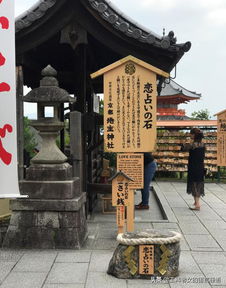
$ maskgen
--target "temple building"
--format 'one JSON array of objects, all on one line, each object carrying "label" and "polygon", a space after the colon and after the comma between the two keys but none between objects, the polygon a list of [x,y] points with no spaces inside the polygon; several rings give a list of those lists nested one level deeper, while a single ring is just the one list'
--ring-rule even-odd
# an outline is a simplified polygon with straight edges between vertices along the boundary
[{"label": "temple building", "polygon": [[[86,210],[92,210],[96,197],[96,183],[99,183],[102,159],[103,141],[99,131],[103,121],[99,114],[95,112],[94,107],[95,94],[103,93],[103,77],[91,79],[90,74],[129,55],[133,56],[168,73],[172,71],[186,52],[190,50],[191,45],[190,41],[183,43],[177,43],[173,30],[164,35],[158,35],[150,29],[145,28],[134,21],[123,13],[108,0],[40,0],[16,19],[16,46],[17,84],[17,99],[20,104],[23,100],[23,85],[34,89],[40,86],[41,72],[48,64],[56,70],[59,87],[65,90],[77,100],[70,105],[70,144],[69,161],[73,168],[73,175],[79,177],[82,191],[87,192]],[[160,93],[166,79],[158,74],[158,93]],[[19,123],[23,116],[22,103],[17,114]],[[64,153],[64,136],[61,132],[61,149]],[[20,139],[24,129],[20,127],[18,133]],[[61,111],[61,121],[64,121],[64,111]],[[22,144],[20,144],[20,154],[23,155]],[[20,162],[24,161],[20,155]],[[22,172],[24,166],[20,164]],[[19,177],[23,180],[23,174]]]},{"label": "temple building", "polygon": [[157,98],[157,116],[158,120],[189,120],[190,118],[186,115],[186,111],[183,109],[178,109],[178,105],[180,104],[184,104],[194,100],[199,100],[201,96],[201,94],[194,92],[188,90],[177,83],[175,81],[171,80],[169,83],[165,83],[161,90],[160,94]]}]

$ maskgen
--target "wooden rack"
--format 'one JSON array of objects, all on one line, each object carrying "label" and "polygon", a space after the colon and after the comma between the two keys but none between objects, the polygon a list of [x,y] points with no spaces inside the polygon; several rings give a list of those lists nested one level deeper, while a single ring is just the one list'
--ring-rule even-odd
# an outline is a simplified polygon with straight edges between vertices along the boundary
[{"label": "wooden rack", "polygon": [[[181,152],[181,144],[190,142],[189,132],[179,131],[158,131],[157,138],[157,149],[155,153],[153,153],[156,160],[158,164],[158,171],[181,172],[186,172],[187,170],[188,157],[188,153],[184,152]],[[203,142],[205,143],[206,147],[206,151],[204,163],[205,163],[205,169],[206,167],[209,173],[217,172],[217,149],[216,145],[217,141],[217,132],[204,132],[204,138]]]}]

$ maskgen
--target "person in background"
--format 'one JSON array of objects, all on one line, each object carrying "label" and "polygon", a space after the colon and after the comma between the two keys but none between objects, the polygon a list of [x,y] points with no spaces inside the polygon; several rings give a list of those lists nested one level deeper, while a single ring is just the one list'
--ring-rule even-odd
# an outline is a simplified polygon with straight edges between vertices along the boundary
[{"label": "person in background", "polygon": [[144,209],[149,209],[149,194],[150,184],[154,176],[157,166],[156,162],[155,162],[154,158],[151,153],[144,153],[144,188],[142,189],[141,190],[142,201],[137,205],[135,205],[135,209],[139,210]]},{"label": "person in background", "polygon": [[188,209],[195,210],[200,210],[200,197],[205,195],[204,190],[204,164],[205,150],[205,146],[202,142],[203,137],[204,137],[202,132],[199,128],[194,128],[190,130],[191,143],[183,144],[181,150],[184,151],[189,151],[188,165],[187,188],[187,193],[192,195],[194,198],[194,204]]}]

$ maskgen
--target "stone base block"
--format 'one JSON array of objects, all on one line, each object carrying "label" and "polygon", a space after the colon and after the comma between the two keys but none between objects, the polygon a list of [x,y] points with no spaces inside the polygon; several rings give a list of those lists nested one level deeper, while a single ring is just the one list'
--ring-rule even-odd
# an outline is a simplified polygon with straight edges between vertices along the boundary
[{"label": "stone base block", "polygon": [[33,200],[25,199],[26,201],[22,203],[16,203],[21,201],[19,200],[13,200],[11,206],[13,210],[9,226],[3,242],[3,248],[26,248],[33,249],[31,248],[44,249],[79,249],[83,244],[87,236],[87,227],[85,211],[85,202],[86,198],[83,195],[70,201],[72,205],[67,205],[64,200],[56,200],[55,207],[61,207],[61,209],[48,209],[51,205],[52,200],[41,200],[37,201]]},{"label": "stone base block", "polygon": [[67,211],[78,211],[83,204],[86,200],[86,193],[82,193],[81,195],[72,199],[60,200],[62,199],[53,200],[55,199],[44,199],[46,200],[38,199],[23,199],[11,200],[10,203],[10,210],[15,211]]},{"label": "stone base block", "polygon": [[26,169],[26,179],[32,181],[60,181],[70,180],[73,176],[72,175],[72,167],[70,164],[66,163],[61,163],[63,164],[33,164]]},{"label": "stone base block", "polygon": [[20,181],[20,186],[21,194],[26,195],[33,199],[71,199],[75,197],[76,196],[80,195],[80,182],[79,178],[73,178],[72,180],[58,181],[34,181],[26,180]]}]

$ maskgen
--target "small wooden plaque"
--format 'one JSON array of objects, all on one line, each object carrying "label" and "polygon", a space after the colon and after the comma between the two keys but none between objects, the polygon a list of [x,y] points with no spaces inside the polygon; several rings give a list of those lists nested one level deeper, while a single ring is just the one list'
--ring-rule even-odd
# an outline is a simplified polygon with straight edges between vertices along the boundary
[{"label": "small wooden plaque", "polygon": [[[126,179],[121,176],[114,179],[113,178],[112,185],[112,205],[115,206],[126,206],[128,205],[129,191],[129,183]],[[121,177],[122,177],[122,179],[118,179]]]},{"label": "small wooden plaque", "polygon": [[217,130],[217,165],[220,166],[226,166],[226,110],[223,111],[217,114],[218,127]]},{"label": "small wooden plaque", "polygon": [[154,245],[139,245],[139,274],[146,275],[150,275],[154,274]]},{"label": "small wooden plaque", "polygon": [[143,157],[144,157],[143,153],[119,153],[121,154],[117,154],[117,169],[118,171],[122,171],[127,175],[134,180],[129,183],[129,188],[132,189],[139,189],[143,188],[143,183],[144,165],[144,161]]}]

